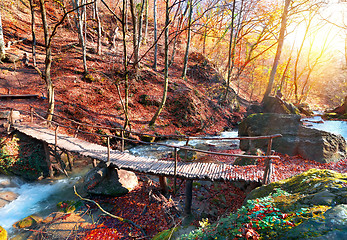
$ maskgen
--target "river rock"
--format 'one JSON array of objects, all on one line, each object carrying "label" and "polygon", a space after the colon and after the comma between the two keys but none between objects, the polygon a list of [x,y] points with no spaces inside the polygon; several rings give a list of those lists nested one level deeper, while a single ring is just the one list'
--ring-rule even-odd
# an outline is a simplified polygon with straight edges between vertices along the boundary
[{"label": "river rock", "polygon": [[[247,117],[239,126],[239,136],[256,136],[278,134],[282,134],[282,137],[273,139],[272,149],[282,154],[295,155],[299,155],[306,159],[314,160],[322,163],[334,161],[335,162],[347,156],[346,143],[345,139],[340,135],[335,134],[315,129],[304,127],[300,121],[300,116],[295,114],[279,114],[268,113],[264,114],[254,114]],[[266,152],[268,140],[240,140],[240,146],[241,150],[247,151],[254,148],[260,148]]]},{"label": "river rock", "polygon": [[[0,119],[8,119],[10,115],[10,111],[0,111]],[[15,111],[14,109],[13,114],[13,120],[17,120],[20,119],[20,113],[19,111]]]},{"label": "river rock", "polygon": [[275,97],[269,97],[271,96],[264,98],[262,105],[264,114],[265,113],[269,113],[288,114],[299,114],[299,110],[291,103],[286,102]]},{"label": "river rock", "polygon": [[33,228],[37,226],[43,219],[40,217],[35,215],[31,215],[19,221],[14,224],[13,225],[14,228],[22,229],[23,228]]},{"label": "river rock", "polygon": [[84,181],[85,186],[84,187],[86,191],[90,194],[111,196],[116,197],[122,196],[133,190],[137,186],[138,182],[137,176],[132,172],[124,170],[115,169],[110,166],[106,167],[104,163],[100,164],[89,172],[87,174]]},{"label": "river rock", "polygon": [[12,181],[9,179],[1,179],[0,182],[0,189],[2,188],[17,187],[18,187],[18,183],[17,185],[14,181]]},{"label": "river rock", "polygon": [[5,56],[6,57],[2,60],[3,62],[12,63],[18,62],[20,59],[20,57],[14,54],[10,53],[6,53]]},{"label": "river rock", "polygon": [[7,232],[4,228],[0,226],[0,240],[7,240]]},{"label": "river rock", "polygon": [[[188,161],[188,162],[192,161],[197,160],[197,152],[193,151],[183,150],[185,149],[181,149],[177,151],[178,155],[182,160],[183,161]],[[194,147],[191,146],[187,146],[192,148]]]},{"label": "river rock", "polygon": [[18,195],[16,193],[8,191],[3,191],[5,192],[0,192],[0,208],[4,207],[7,204],[13,201],[18,198]]}]

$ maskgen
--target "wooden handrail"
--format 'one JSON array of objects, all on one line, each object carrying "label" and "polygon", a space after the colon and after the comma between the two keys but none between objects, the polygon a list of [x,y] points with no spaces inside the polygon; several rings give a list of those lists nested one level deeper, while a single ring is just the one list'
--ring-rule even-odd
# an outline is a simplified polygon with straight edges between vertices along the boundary
[{"label": "wooden handrail", "polygon": [[[279,156],[270,155],[266,156],[247,155],[237,154],[222,153],[202,150],[192,148],[185,146],[178,146],[174,145],[155,142],[146,142],[139,140],[126,138],[122,138],[116,135],[111,135],[94,133],[86,132],[88,131],[79,130],[79,132],[83,133],[97,136],[102,137],[110,137],[135,143],[138,143],[146,145],[155,145],[164,146],[170,148],[176,148],[185,150],[190,151],[194,151],[203,153],[208,154],[218,155],[225,156],[244,157],[247,158],[264,158],[279,159]],[[59,126],[76,130],[75,128],[69,126],[63,125],[54,121],[49,121],[52,123]],[[42,119],[46,121],[46,119],[39,115],[38,116],[35,112],[35,115]]]}]

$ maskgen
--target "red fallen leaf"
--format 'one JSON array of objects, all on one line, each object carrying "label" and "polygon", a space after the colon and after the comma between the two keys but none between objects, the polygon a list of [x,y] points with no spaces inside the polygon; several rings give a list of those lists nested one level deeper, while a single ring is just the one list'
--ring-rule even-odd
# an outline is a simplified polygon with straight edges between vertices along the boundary
[{"label": "red fallen leaf", "polygon": [[246,234],[245,235],[246,239],[258,240],[260,236],[259,233],[257,233],[254,229],[250,228],[246,230]]}]

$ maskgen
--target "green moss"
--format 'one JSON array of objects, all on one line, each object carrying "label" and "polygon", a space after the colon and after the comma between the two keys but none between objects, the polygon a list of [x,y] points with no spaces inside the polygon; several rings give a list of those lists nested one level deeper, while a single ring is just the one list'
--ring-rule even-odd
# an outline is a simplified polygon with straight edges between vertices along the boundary
[{"label": "green moss", "polygon": [[18,228],[32,228],[38,226],[36,225],[42,221],[42,218],[39,217],[34,215],[31,215],[17,222],[13,225],[13,227]]},{"label": "green moss", "polygon": [[153,240],[169,240],[171,238],[172,234],[178,230],[177,226],[176,228],[172,228],[172,229],[165,230],[155,235],[152,239]]},{"label": "green moss", "polygon": [[155,137],[154,136],[146,135],[141,135],[140,138],[141,141],[146,142],[154,142],[155,141]]},{"label": "green moss", "polygon": [[331,170],[310,169],[309,171],[303,173],[281,181],[275,182],[265,186],[260,187],[251,192],[247,199],[253,199],[267,196],[275,191],[273,189],[279,188],[290,193],[311,194],[315,192],[321,191],[328,188],[337,188],[342,187],[343,184],[347,184],[347,174],[343,174],[335,172]]}]

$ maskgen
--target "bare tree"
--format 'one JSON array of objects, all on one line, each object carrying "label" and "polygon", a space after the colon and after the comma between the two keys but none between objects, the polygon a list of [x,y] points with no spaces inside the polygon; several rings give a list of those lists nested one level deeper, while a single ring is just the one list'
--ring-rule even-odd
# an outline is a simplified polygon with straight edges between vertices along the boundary
[{"label": "bare tree", "polygon": [[169,10],[169,0],[166,0],[166,5],[165,10],[166,14],[165,21],[165,49],[164,70],[164,86],[162,100],[158,109],[154,116],[152,118],[149,124],[151,126],[153,126],[163,109],[165,105],[167,97],[168,87],[169,82],[168,73],[169,55],[168,57],[169,45],[169,25],[170,21]]},{"label": "bare tree", "polygon": [[182,74],[182,78],[186,78],[187,69],[189,53],[189,50],[191,38],[191,27],[192,21],[193,5],[193,1],[191,0],[189,0],[188,5],[189,3],[189,10],[188,21],[187,38],[186,50],[185,53],[183,67]]},{"label": "bare tree", "polygon": [[[84,72],[85,74],[88,72],[86,56],[86,48],[85,37],[83,31],[83,25],[84,27],[83,20],[83,12],[78,6],[80,5],[79,0],[73,0],[73,5],[76,10],[76,14],[75,18],[76,26],[77,26],[79,39],[82,50],[82,56]],[[83,2],[85,0],[81,0],[83,5],[85,6]]]},{"label": "bare tree", "polygon": [[154,48],[154,52],[153,67],[155,71],[157,68],[157,57],[158,47],[157,40],[158,42],[157,33],[157,0],[153,0],[153,11],[154,31],[154,42],[155,46]]},{"label": "bare tree", "polygon": [[268,85],[264,95],[263,100],[270,95],[273,85],[275,76],[277,69],[278,64],[281,54],[284,41],[286,28],[287,24],[287,19],[289,8],[289,6],[291,2],[291,0],[285,0],[285,4],[282,15],[281,22],[281,26],[278,40],[278,44],[275,56],[270,74]]},{"label": "bare tree", "polygon": [[32,41],[32,54],[33,64],[36,68],[36,42],[35,25],[35,10],[33,0],[29,0],[30,7],[31,13],[31,23]]},{"label": "bare tree", "polygon": [[101,39],[102,35],[101,28],[101,22],[99,12],[98,6],[98,2],[99,1],[95,0],[94,7],[94,11],[95,17],[97,24],[97,54],[100,55],[101,55],[102,52],[101,47]]},{"label": "bare tree", "polygon": [[5,57],[5,46],[3,34],[3,30],[1,18],[1,10],[0,13],[0,61],[4,59]]}]

